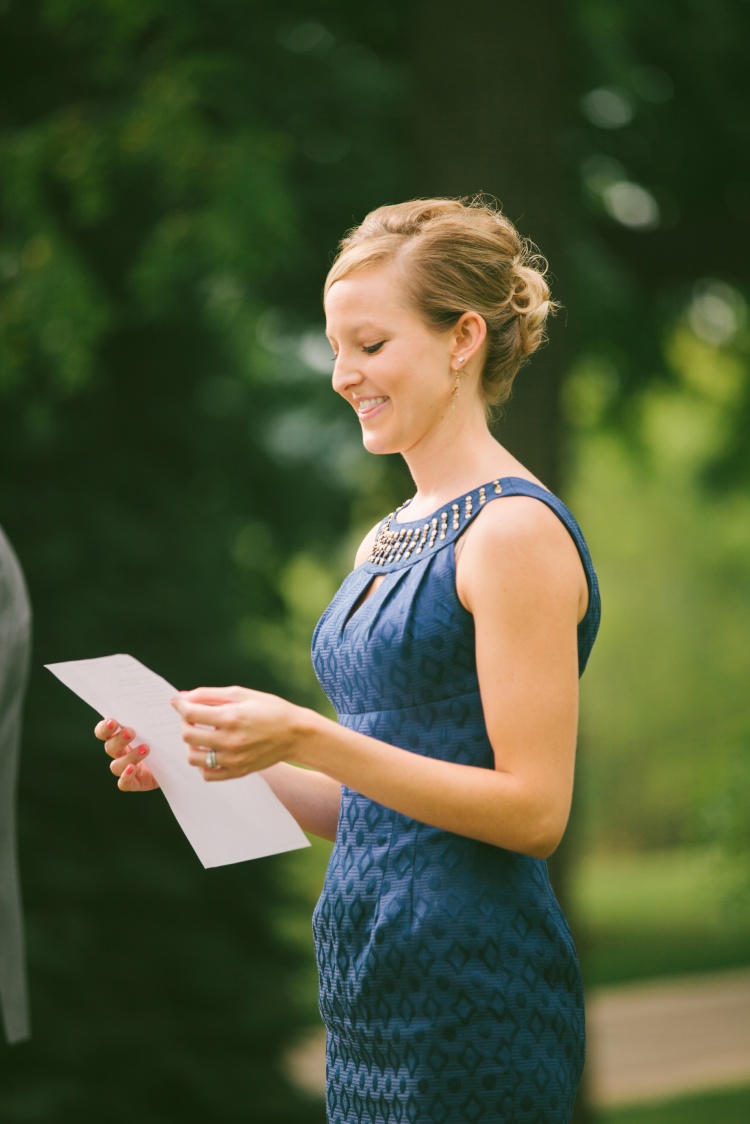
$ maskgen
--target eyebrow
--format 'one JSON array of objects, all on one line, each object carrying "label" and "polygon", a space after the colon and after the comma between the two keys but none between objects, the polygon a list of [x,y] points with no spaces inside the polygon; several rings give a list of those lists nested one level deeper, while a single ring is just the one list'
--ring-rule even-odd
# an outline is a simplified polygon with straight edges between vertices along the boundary
[{"label": "eyebrow", "polygon": [[[350,333],[352,335],[356,335],[361,332],[375,328],[379,331],[384,331],[385,329],[377,324],[377,322],[370,320],[364,320],[354,326]],[[327,338],[333,338],[328,336],[326,331]]]}]

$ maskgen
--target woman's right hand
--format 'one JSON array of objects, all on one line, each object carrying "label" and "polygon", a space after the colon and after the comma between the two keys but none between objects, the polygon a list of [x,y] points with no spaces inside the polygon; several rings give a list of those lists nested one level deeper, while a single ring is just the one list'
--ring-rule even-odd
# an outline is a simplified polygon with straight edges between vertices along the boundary
[{"label": "woman's right hand", "polygon": [[97,738],[103,741],[106,753],[113,759],[109,768],[118,779],[118,786],[122,791],[136,792],[149,791],[159,787],[158,783],[145,761],[149,751],[148,746],[141,744],[132,747],[129,743],[136,736],[131,728],[123,727],[113,718],[105,718],[97,724],[94,731]]}]

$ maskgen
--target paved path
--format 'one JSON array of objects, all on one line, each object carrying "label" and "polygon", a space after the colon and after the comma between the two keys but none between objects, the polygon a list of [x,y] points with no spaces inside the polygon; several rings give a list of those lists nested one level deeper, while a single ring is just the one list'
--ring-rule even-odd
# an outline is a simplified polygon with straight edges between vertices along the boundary
[{"label": "paved path", "polygon": [[[703,976],[694,976],[600,990],[590,993],[587,1000],[588,1055],[586,1075],[591,1102],[602,1105],[626,1104],[675,1096],[690,1092],[750,1082],[750,969]],[[289,1066],[294,1080],[309,1091],[323,1094],[325,1081],[324,1038],[318,1031],[289,1056]]]},{"label": "paved path", "polygon": [[591,1100],[596,1104],[609,1105],[658,1099],[724,1086],[750,1084],[750,969],[601,990],[592,994],[587,1004],[589,1043],[587,1070]]}]

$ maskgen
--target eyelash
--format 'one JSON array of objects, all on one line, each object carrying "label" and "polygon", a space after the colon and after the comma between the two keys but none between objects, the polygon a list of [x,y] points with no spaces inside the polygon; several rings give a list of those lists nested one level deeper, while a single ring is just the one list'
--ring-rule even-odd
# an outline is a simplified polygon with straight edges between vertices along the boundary
[{"label": "eyelash", "polygon": [[[369,355],[376,354],[381,349],[385,342],[386,341],[381,341],[373,345],[362,347],[363,352]],[[338,357],[336,354],[331,358],[331,362],[335,363]]]}]

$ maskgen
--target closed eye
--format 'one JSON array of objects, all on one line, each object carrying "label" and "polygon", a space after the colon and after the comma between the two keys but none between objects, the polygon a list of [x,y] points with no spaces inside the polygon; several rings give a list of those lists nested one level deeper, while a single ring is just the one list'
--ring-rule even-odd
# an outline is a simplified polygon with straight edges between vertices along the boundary
[{"label": "closed eye", "polygon": [[367,354],[374,354],[378,352],[382,347],[386,341],[381,341],[377,343],[369,346],[363,347],[363,351]]}]

